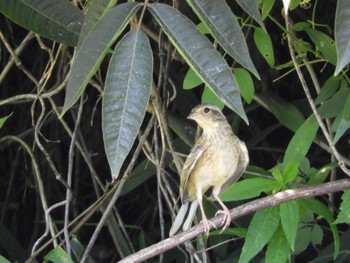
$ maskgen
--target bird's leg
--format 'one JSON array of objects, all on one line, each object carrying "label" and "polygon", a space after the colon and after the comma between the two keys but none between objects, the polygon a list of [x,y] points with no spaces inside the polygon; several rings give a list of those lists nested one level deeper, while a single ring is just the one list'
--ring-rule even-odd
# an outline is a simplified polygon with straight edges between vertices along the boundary
[{"label": "bird's leg", "polygon": [[202,194],[200,193],[196,195],[198,196],[197,197],[201,212],[202,216],[202,221],[204,228],[204,232],[207,234],[209,234],[210,228],[211,226],[215,228],[217,227],[209,220],[207,218],[205,214],[203,205],[202,200]]},{"label": "bird's leg", "polygon": [[212,193],[215,200],[219,203],[222,208],[222,210],[218,210],[216,214],[216,215],[221,214],[225,215],[224,216],[222,223],[223,228],[222,231],[224,230],[230,225],[231,221],[230,211],[229,210],[221,200],[219,197],[219,188],[215,188],[214,190],[213,188],[213,193]]}]

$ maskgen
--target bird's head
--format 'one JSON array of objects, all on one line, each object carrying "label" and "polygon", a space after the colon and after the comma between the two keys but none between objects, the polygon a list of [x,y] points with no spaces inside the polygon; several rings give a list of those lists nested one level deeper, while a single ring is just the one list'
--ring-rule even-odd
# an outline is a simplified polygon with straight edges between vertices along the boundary
[{"label": "bird's head", "polygon": [[215,129],[222,127],[222,126],[227,124],[228,125],[226,118],[218,107],[215,106],[210,104],[201,104],[192,109],[190,115],[186,118],[196,121],[197,124],[204,130],[216,128]]}]

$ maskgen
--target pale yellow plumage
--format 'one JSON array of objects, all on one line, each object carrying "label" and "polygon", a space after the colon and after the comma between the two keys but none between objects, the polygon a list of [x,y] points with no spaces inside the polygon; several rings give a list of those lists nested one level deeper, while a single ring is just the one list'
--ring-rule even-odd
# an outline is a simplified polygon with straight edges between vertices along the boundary
[{"label": "pale yellow plumage", "polygon": [[200,206],[205,233],[208,233],[210,229],[210,223],[205,214],[202,203],[202,195],[211,187],[213,187],[212,195],[222,208],[218,213],[224,213],[223,228],[228,227],[231,222],[228,208],[223,203],[218,196],[236,181],[237,181],[247,166],[249,161],[248,152],[245,144],[236,137],[222,112],[215,106],[208,104],[202,104],[194,108],[188,118],[194,120],[203,130],[202,134],[195,144],[186,160],[180,176],[180,192],[182,205],[174,221],[170,232],[170,236],[176,234],[181,228],[184,231],[190,228],[198,205]]}]

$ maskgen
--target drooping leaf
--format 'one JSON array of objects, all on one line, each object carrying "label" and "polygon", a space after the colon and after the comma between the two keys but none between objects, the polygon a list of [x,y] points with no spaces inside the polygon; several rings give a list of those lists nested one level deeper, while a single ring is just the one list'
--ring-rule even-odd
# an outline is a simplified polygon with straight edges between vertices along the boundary
[{"label": "drooping leaf", "polygon": [[10,0],[12,1],[0,0],[0,12],[4,14],[17,24],[42,36],[57,42],[66,44],[72,46],[76,46],[78,39],[80,30],[83,20],[83,15],[81,11],[69,1],[45,0]]},{"label": "drooping leaf", "polygon": [[338,91],[326,101],[319,107],[318,111],[322,118],[331,118],[340,116],[342,113],[347,99],[350,93],[350,89],[346,87],[340,87]]},{"label": "drooping leaf", "polygon": [[243,248],[238,263],[244,263],[249,262],[269,241],[274,234],[279,224],[280,219],[278,207],[270,207],[256,212],[249,226],[247,234]]},{"label": "drooping leaf", "polygon": [[343,111],[340,118],[341,118],[335,136],[333,140],[333,144],[336,144],[340,138],[350,127],[350,93],[347,98],[344,106]]},{"label": "drooping leaf", "polygon": [[257,0],[236,0],[237,3],[241,6],[244,11],[248,14],[266,31],[265,26],[262,20],[262,18],[259,9],[259,1]]},{"label": "drooping leaf", "polygon": [[280,211],[281,222],[285,236],[291,249],[294,250],[295,241],[299,223],[300,222],[299,213],[299,206],[297,201],[292,201],[284,203],[283,203],[279,205]]},{"label": "drooping leaf", "polygon": [[102,104],[102,127],[105,150],[112,174],[112,178],[117,179],[122,165],[134,142],[144,117],[149,98],[152,83],[153,61],[152,53],[149,41],[146,35],[142,31],[136,30],[128,32],[118,44],[114,51],[107,74]]},{"label": "drooping leaf", "polygon": [[334,94],[338,88],[340,84],[341,80],[339,77],[332,76],[326,80],[321,89],[320,92],[315,100],[315,103],[318,104],[325,101],[326,100]]},{"label": "drooping leaf", "polygon": [[269,65],[270,67],[274,67],[275,62],[274,59],[274,51],[273,47],[272,42],[268,33],[261,28],[256,28],[254,32],[254,41],[259,51]]},{"label": "drooping leaf", "polygon": [[237,84],[229,67],[218,51],[214,49],[212,45],[208,39],[197,31],[194,24],[186,17],[170,6],[163,4],[149,4],[149,10],[161,26],[179,53],[183,56],[186,61],[196,72],[201,78],[220,98],[225,104],[227,106],[234,111],[244,120],[248,123],[247,117],[244,111]]},{"label": "drooping leaf", "polygon": [[233,73],[238,84],[240,91],[241,94],[245,101],[249,104],[252,102],[254,95],[254,84],[251,76],[248,71],[243,68],[234,68],[233,71]]},{"label": "drooping leaf", "polygon": [[287,262],[288,257],[290,253],[290,248],[288,245],[285,234],[281,226],[280,225],[270,240],[268,244],[265,256],[265,262],[274,263],[280,263]]},{"label": "drooping leaf", "polygon": [[283,100],[279,97],[275,96],[271,93],[266,95],[260,94],[256,94],[256,99],[261,102],[261,105],[273,114],[279,121],[283,125],[292,131],[296,131],[305,120],[301,112],[293,105]]},{"label": "drooping leaf", "polygon": [[341,198],[342,200],[340,207],[340,211],[338,215],[336,220],[335,220],[334,224],[345,223],[349,224],[350,222],[350,190],[345,190],[343,193]]},{"label": "drooping leaf", "polygon": [[124,3],[110,10],[89,32],[82,42],[80,48],[76,50],[68,79],[65,100],[62,112],[62,115],[76,102],[84,91],[91,78],[96,72],[100,64],[112,45],[127,25],[133,15],[137,12],[141,5],[134,2],[135,3]]},{"label": "drooping leaf", "polygon": [[262,1],[261,14],[263,22],[264,21],[270,12],[275,2],[275,0],[266,0]]},{"label": "drooping leaf", "polygon": [[[229,55],[233,57],[236,61],[255,75],[259,79],[260,79],[259,75],[251,59],[246,41],[239,24],[235,16],[228,5],[225,0],[187,0],[188,3],[197,15],[208,27],[211,33]],[[260,16],[259,12],[257,9],[259,16]]]},{"label": "drooping leaf", "polygon": [[337,5],[335,21],[335,36],[337,51],[337,62],[335,71],[334,75],[337,75],[350,61],[350,5],[350,1],[346,0],[338,0]]},{"label": "drooping leaf", "polygon": [[79,39],[77,47],[80,48],[81,44],[88,33],[103,15],[104,14],[108,11],[117,0],[94,0],[96,1],[91,1],[90,0],[88,9],[84,18],[84,21],[79,35]]},{"label": "drooping leaf", "polygon": [[239,181],[233,185],[219,197],[224,201],[232,201],[243,200],[260,196],[261,193],[270,193],[278,187],[278,183],[274,180],[266,178],[250,178]]},{"label": "drooping leaf", "polygon": [[336,49],[335,42],[333,39],[326,34],[310,27],[304,29],[316,46],[320,51],[323,55],[331,64],[336,65],[337,59]]},{"label": "drooping leaf", "polygon": [[285,153],[284,160],[284,165],[287,165],[289,163],[300,163],[307,153],[311,145],[315,138],[319,125],[314,116],[315,115],[311,115],[299,128],[294,135],[289,144]]}]

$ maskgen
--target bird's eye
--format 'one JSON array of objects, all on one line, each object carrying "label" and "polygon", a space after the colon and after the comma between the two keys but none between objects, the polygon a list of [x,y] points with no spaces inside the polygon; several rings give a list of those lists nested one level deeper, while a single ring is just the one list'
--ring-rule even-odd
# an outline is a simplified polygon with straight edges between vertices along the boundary
[{"label": "bird's eye", "polygon": [[207,107],[204,108],[204,113],[207,113],[211,110]]}]

